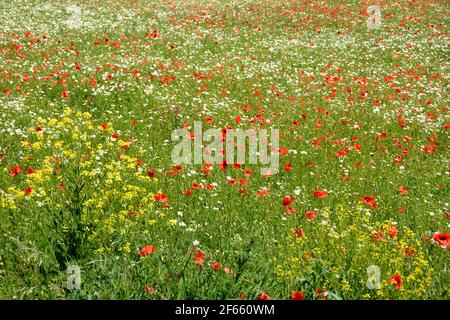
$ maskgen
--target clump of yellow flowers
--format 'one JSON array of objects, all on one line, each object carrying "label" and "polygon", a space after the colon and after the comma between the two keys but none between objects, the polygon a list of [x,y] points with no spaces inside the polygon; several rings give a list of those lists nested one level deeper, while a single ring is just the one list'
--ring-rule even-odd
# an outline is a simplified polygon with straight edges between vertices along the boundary
[{"label": "clump of yellow flowers", "polygon": [[[418,236],[408,227],[397,225],[393,220],[384,220],[378,221],[366,210],[361,208],[351,209],[342,205],[338,205],[333,208],[324,208],[321,217],[326,218],[326,224],[321,221],[308,221],[303,227],[301,234],[291,229],[280,244],[277,256],[274,257],[277,277],[282,283],[292,283],[292,290],[297,290],[302,278],[306,286],[330,292],[344,299],[415,299],[426,298],[431,281],[433,270],[425,256],[424,250]],[[401,279],[401,283],[396,282],[397,286],[393,284],[392,277],[397,274]],[[369,279],[374,281],[372,285],[368,284]]]},{"label": "clump of yellow flowers", "polygon": [[[37,126],[29,128],[27,139],[21,142],[21,175],[12,177],[6,167],[0,172],[1,178],[11,186],[0,194],[0,209],[13,212],[19,208],[36,207],[36,212],[50,212],[55,215],[65,211],[73,200],[72,185],[82,187],[83,196],[78,196],[77,204],[81,209],[81,221],[83,229],[90,246],[98,253],[115,250],[129,253],[135,238],[154,223],[157,216],[153,210],[154,203],[153,192],[159,189],[155,186],[157,179],[148,176],[141,166],[139,159],[133,156],[133,144],[135,140],[123,140],[114,133],[113,124],[97,125],[92,122],[90,112],[76,112],[67,107],[60,118],[37,118]],[[67,232],[68,226],[64,226],[62,232]],[[30,216],[25,219],[34,219]]]}]

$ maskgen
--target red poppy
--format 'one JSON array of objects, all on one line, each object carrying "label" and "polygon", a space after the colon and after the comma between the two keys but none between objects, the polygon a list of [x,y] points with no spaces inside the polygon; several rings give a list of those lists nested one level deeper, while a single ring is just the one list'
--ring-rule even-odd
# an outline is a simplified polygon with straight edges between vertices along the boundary
[{"label": "red poppy", "polygon": [[284,206],[289,206],[295,199],[295,197],[291,197],[287,196],[283,199],[282,204]]},{"label": "red poppy", "polygon": [[296,208],[294,207],[286,207],[285,210],[287,214],[294,214],[296,212]]},{"label": "red poppy", "polygon": [[292,300],[305,300],[305,299],[304,295],[300,292],[294,292],[292,295]]},{"label": "red poppy", "polygon": [[293,231],[295,232],[294,233],[297,237],[301,238],[305,237],[305,234],[303,230],[301,229],[297,229]]},{"label": "red poppy", "polygon": [[263,292],[261,291],[260,295],[257,297],[257,300],[270,300],[270,296],[269,296]]},{"label": "red poppy", "polygon": [[211,190],[215,187],[210,183],[205,184],[205,189],[210,190]]},{"label": "red poppy", "polygon": [[225,267],[224,269],[224,273],[231,275],[234,275],[234,271],[229,267]]},{"label": "red poppy", "polygon": [[397,289],[401,289],[402,285],[402,277],[400,275],[396,274],[395,274],[389,278],[388,282],[392,283]]},{"label": "red poppy", "polygon": [[200,269],[202,268],[204,261],[204,256],[203,252],[199,249],[196,249],[196,254],[193,259],[196,266]]},{"label": "red poppy", "polygon": [[30,187],[28,187],[23,190],[24,192],[24,196],[29,196],[32,192],[33,189]]},{"label": "red poppy", "polygon": [[264,189],[257,191],[256,192],[256,196],[259,197],[263,197],[268,196],[270,192],[269,189],[265,188]]},{"label": "red poppy", "polygon": [[157,193],[159,194],[155,194],[154,197],[155,200],[161,203],[164,203],[168,201],[168,199],[167,195],[166,195],[162,193]]},{"label": "red poppy", "polygon": [[305,212],[305,217],[306,215],[307,220],[311,220],[316,218],[317,214],[318,213],[314,210],[310,210]]},{"label": "red poppy", "polygon": [[147,245],[143,247],[140,251],[140,255],[143,256],[148,256],[152,254],[155,250],[155,246],[153,245]]},{"label": "red poppy", "polygon": [[422,150],[424,152],[430,154],[434,152],[436,152],[436,148],[434,146],[430,145],[426,146],[424,146]]},{"label": "red poppy", "polygon": [[437,233],[433,234],[433,240],[438,243],[443,248],[450,246],[450,234],[444,233]]},{"label": "red poppy", "polygon": [[364,196],[362,199],[363,203],[373,208],[377,208],[377,205],[375,203],[375,198],[371,196]]},{"label": "red poppy", "polygon": [[148,169],[147,174],[149,177],[154,177],[155,173],[155,170],[153,169]]},{"label": "red poppy", "polygon": [[147,285],[144,289],[145,292],[149,294],[153,293],[154,289],[153,286],[149,285]]},{"label": "red poppy", "polygon": [[320,288],[317,288],[316,291],[316,298],[319,299],[323,300],[327,300],[328,292]]},{"label": "red poppy", "polygon": [[395,225],[391,225],[388,229],[388,231],[387,231],[390,237],[390,238],[394,239],[398,234],[398,231]]},{"label": "red poppy", "polygon": [[378,232],[372,232],[371,237],[372,235],[372,238],[378,241],[380,241],[384,239],[384,235],[382,231],[380,230],[376,231]]},{"label": "red poppy", "polygon": [[192,183],[192,189],[201,189],[201,184],[197,183],[193,182],[195,183]]},{"label": "red poppy", "polygon": [[14,177],[18,175],[22,170],[23,169],[22,166],[18,165],[20,166],[15,167],[10,169],[10,174],[8,174],[12,177]]},{"label": "red poppy", "polygon": [[215,271],[220,271],[222,267],[222,266],[219,262],[215,261],[210,264],[211,268]]},{"label": "red poppy", "polygon": [[293,168],[292,164],[290,163],[285,163],[284,165],[284,169],[287,171],[291,171]]},{"label": "red poppy", "polygon": [[408,194],[408,190],[407,190],[406,186],[401,186],[403,187],[400,187],[399,191],[401,195],[404,195]]},{"label": "red poppy", "polygon": [[288,151],[290,151],[286,148],[281,148],[279,149],[279,153],[280,155],[284,155],[288,154]]},{"label": "red poppy", "polygon": [[37,172],[32,168],[29,168],[26,170],[26,173],[27,175],[32,174]]},{"label": "red poppy", "polygon": [[324,191],[319,190],[315,190],[313,194],[315,199],[322,198],[326,198],[328,197],[328,193]]},{"label": "red poppy", "polygon": [[411,247],[407,247],[405,250],[405,255],[409,257],[413,256],[415,253],[415,249]]}]

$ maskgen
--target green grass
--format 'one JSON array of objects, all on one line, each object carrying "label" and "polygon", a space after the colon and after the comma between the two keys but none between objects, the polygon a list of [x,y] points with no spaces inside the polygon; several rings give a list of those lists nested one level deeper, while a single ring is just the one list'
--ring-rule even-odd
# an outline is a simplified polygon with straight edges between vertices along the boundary
[{"label": "green grass", "polygon": [[[448,132],[448,10],[445,1],[393,1],[381,3],[382,29],[368,31],[363,13],[368,4],[357,1],[236,1],[232,6],[220,1],[187,2],[133,1],[36,1],[2,2],[0,8],[0,299],[240,299],[256,299],[263,291],[273,299],[290,299],[293,292],[301,292],[308,299],[448,299],[449,251],[434,240],[433,233],[449,233]],[[280,146],[290,152],[280,157],[280,172],[266,179],[258,173],[263,165],[244,164],[239,170],[231,162],[225,171],[215,164],[210,174],[202,174],[203,165],[182,165],[182,171],[171,175],[172,131],[203,120],[203,129],[230,127],[280,129]],[[72,291],[65,287],[67,266],[75,264],[81,268],[81,289]],[[66,8],[74,3],[81,7],[83,26],[79,29],[68,28]],[[380,266],[380,289],[369,290],[367,268],[372,265]],[[286,196],[294,196],[295,213],[289,215],[281,203]],[[155,253],[141,258],[139,251],[146,245],[156,245]],[[194,263],[195,249],[205,253],[202,268]],[[389,281],[395,273],[403,277],[400,290]],[[363,203],[362,196],[375,196],[376,209]],[[327,190],[328,198],[314,199],[315,190]],[[195,183],[203,185],[189,196],[182,194]],[[167,195],[168,201],[162,204],[153,198],[158,192]],[[316,210],[317,218],[307,221],[304,212]],[[20,165],[24,169],[16,176],[10,176],[11,169]],[[228,183],[229,178],[247,180],[243,185]],[[215,272],[210,264],[218,260],[223,267]],[[395,225],[399,235],[389,237],[389,228]],[[265,187],[271,192],[263,198],[256,195]],[[383,240],[375,240],[374,233],[383,232]],[[286,172],[283,164],[291,162],[293,169]],[[25,174],[28,167],[37,170],[37,174]],[[148,169],[155,169],[155,177],[147,177]],[[304,230],[305,237],[298,237],[293,231]],[[348,147],[345,158],[335,155]],[[432,146],[436,151],[424,152],[423,147]],[[251,169],[253,174],[248,178],[243,170]],[[144,290],[147,285],[154,287],[151,293]],[[398,192],[405,185],[408,194]],[[261,126],[258,116],[267,121]],[[242,117],[239,126],[233,120]]]}]

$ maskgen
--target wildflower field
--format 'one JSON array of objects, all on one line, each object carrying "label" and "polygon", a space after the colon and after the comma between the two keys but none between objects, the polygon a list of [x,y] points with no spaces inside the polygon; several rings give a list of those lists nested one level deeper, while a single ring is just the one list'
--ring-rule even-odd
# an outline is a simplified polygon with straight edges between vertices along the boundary
[{"label": "wildflower field", "polygon": [[[329,299],[449,299],[450,258],[449,157],[449,1],[442,0],[343,1],[269,0],[200,1],[188,0],[51,0],[0,1],[0,299]],[[203,130],[219,127],[225,140],[229,128],[278,130],[279,146],[268,145],[279,157],[279,170],[260,170],[268,165],[225,159],[220,163],[173,163],[174,130],[185,129],[187,141],[195,141],[194,121],[201,122]],[[381,27],[370,29],[368,6],[380,7]],[[202,142],[208,154],[208,142]]]}]

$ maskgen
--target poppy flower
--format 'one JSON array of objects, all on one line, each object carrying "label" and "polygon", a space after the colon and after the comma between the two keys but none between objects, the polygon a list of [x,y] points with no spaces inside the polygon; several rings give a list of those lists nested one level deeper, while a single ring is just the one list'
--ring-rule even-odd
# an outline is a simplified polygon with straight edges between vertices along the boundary
[{"label": "poppy flower", "polygon": [[12,177],[16,177],[15,176],[19,175],[19,174],[22,170],[23,169],[22,166],[18,165],[20,166],[15,167],[10,169],[10,174],[8,174]]},{"label": "poppy flower", "polygon": [[402,285],[402,277],[400,275],[396,274],[395,274],[389,278],[388,282],[392,283],[397,289],[401,289]]},{"label": "poppy flower", "polygon": [[23,190],[24,192],[24,196],[29,196],[32,192],[34,190],[30,187],[28,187]]},{"label": "poppy flower", "polygon": [[152,254],[155,250],[155,246],[153,245],[147,245],[143,247],[140,251],[140,255],[143,256],[148,256]]},{"label": "poppy flower", "polygon": [[155,170],[153,169],[148,169],[147,174],[148,177],[154,177],[155,173]]},{"label": "poppy flower", "polygon": [[305,300],[305,299],[304,295],[300,292],[294,292],[291,297],[292,297],[292,300]]},{"label": "poppy flower", "polygon": [[280,155],[284,155],[288,154],[288,151],[290,151],[286,148],[281,148],[279,149],[279,153]]},{"label": "poppy flower", "polygon": [[376,208],[377,208],[377,205],[375,203],[375,198],[372,196],[364,196],[362,199],[363,203],[369,206],[369,207]]},{"label": "poppy flower", "polygon": [[411,247],[407,247],[405,250],[405,256],[411,257],[412,256],[415,254],[415,249]]},{"label": "poppy flower", "polygon": [[287,171],[291,171],[293,168],[292,164],[290,163],[285,163],[284,165],[284,169]]},{"label": "poppy flower", "polygon": [[293,232],[297,237],[301,238],[305,237],[305,234],[303,230],[301,229],[297,229]]},{"label": "poppy flower", "polygon": [[219,262],[215,261],[211,263],[210,266],[214,271],[220,271],[222,267],[222,266]]},{"label": "poppy flower", "polygon": [[145,292],[149,294],[153,293],[154,289],[153,286],[149,285],[147,285],[144,289]]},{"label": "poppy flower", "polygon": [[382,231],[380,230],[376,231],[378,232],[372,232],[371,237],[372,235],[372,238],[378,241],[380,241],[384,239],[384,235]]},{"label": "poppy flower", "polygon": [[438,243],[443,248],[445,248],[449,246],[450,244],[450,234],[444,233],[437,233],[433,234],[433,240]]},{"label": "poppy flower", "polygon": [[291,197],[287,196],[283,199],[282,204],[284,206],[289,206],[295,199],[295,197]]},{"label": "poppy flower", "polygon": [[306,215],[307,220],[312,220],[316,218],[317,214],[318,213],[314,210],[310,210],[305,212],[305,217]]},{"label": "poppy flower", "polygon": [[388,229],[388,231],[387,231],[391,239],[393,239],[398,235],[398,231],[395,225],[391,225]]},{"label": "poppy flower", "polygon": [[202,268],[204,261],[204,254],[201,250],[197,249],[196,250],[196,254],[193,259],[196,266],[200,269]]},{"label": "poppy flower", "polygon": [[213,184],[209,183],[208,183],[204,185],[205,189],[210,190],[214,189],[214,188]]},{"label": "poppy flower", "polygon": [[261,291],[260,295],[257,297],[257,300],[270,300],[270,296],[269,296],[263,292]]},{"label": "poppy flower", "polygon": [[317,191],[314,191],[313,195],[315,199],[323,198],[327,198],[328,197],[328,193],[324,191],[319,190],[315,190]]},{"label": "poppy flower", "polygon": [[28,175],[32,174],[37,172],[32,168],[29,168],[26,170],[26,174]]},{"label": "poppy flower", "polygon": [[436,152],[436,148],[434,146],[428,145],[429,146],[424,146],[422,149],[423,152],[430,154],[434,152]]},{"label": "poppy flower", "polygon": [[401,195],[405,195],[408,194],[408,190],[407,190],[406,186],[401,186],[399,190],[399,191]]},{"label": "poppy flower", "polygon": [[287,214],[294,214],[296,212],[296,208],[294,207],[286,207],[285,210]]},{"label": "poppy flower", "polygon": [[256,196],[259,197],[263,197],[268,196],[270,192],[269,189],[265,188],[263,189],[262,189],[258,191],[256,191]]}]

